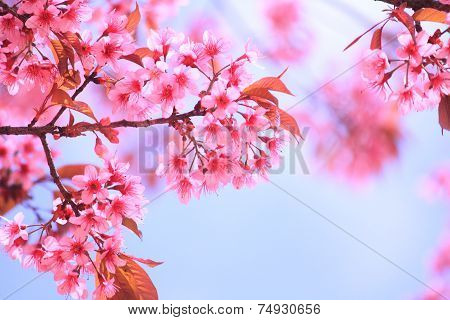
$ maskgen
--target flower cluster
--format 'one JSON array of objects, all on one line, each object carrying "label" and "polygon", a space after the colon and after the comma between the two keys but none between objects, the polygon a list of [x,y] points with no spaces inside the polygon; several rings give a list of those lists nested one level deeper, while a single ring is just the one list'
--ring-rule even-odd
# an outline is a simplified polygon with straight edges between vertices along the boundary
[{"label": "flower cluster", "polygon": [[45,156],[41,150],[37,148],[38,142],[38,138],[28,137],[10,137],[0,139],[0,196],[5,204],[11,201],[16,202],[24,199],[33,185],[39,182],[44,176],[44,170],[43,163]]},{"label": "flower cluster", "polygon": [[[86,278],[95,273],[98,280],[93,296],[97,299],[111,298],[120,287],[115,281],[113,276],[117,268],[123,267],[126,263],[123,257],[127,256],[122,251],[122,226],[126,226],[137,232],[137,224],[142,221],[146,201],[143,196],[144,188],[140,181],[140,177],[127,175],[129,165],[113,159],[105,162],[105,167],[99,170],[93,166],[86,166],[83,175],[77,175],[72,178],[73,184],[81,189],[72,193],[75,207],[71,207],[65,198],[55,198],[51,219],[44,224],[27,225],[23,223],[24,219],[23,213],[18,213],[12,221],[7,220],[0,228],[0,242],[12,258],[19,260],[26,267],[35,267],[39,272],[52,271],[60,293],[78,299],[87,297]],[[36,235],[35,242],[32,235]]]},{"label": "flower cluster", "polygon": [[[251,78],[245,66],[254,61],[258,54],[248,50],[236,60],[225,56],[228,49],[227,42],[206,32],[201,43],[194,43],[169,28],[153,34],[148,41],[149,55],[142,58],[142,67],[132,72],[118,73],[118,80],[110,89],[108,96],[116,105],[115,111],[123,111],[129,119],[145,119],[156,116],[169,117],[185,111],[184,101],[199,99],[194,110],[204,115],[202,122],[189,119],[177,121],[172,124],[182,141],[180,148],[170,147],[169,154],[165,162],[161,164],[159,171],[166,176],[169,184],[178,191],[181,200],[186,203],[194,194],[198,195],[201,191],[216,192],[218,188],[231,182],[237,188],[252,184],[255,175],[265,175],[282,146],[281,131],[272,125],[266,115],[267,110],[245,94],[244,90]],[[219,69],[218,64],[221,59],[229,62]]]},{"label": "flower cluster", "polygon": [[91,10],[84,0],[56,3],[41,0],[35,1],[24,0],[17,3],[13,9],[5,6],[0,18],[0,83],[6,86],[10,94],[15,95],[22,86],[29,90],[39,85],[43,93],[48,90],[59,75],[57,66],[46,56],[46,52],[41,49],[47,46],[49,39],[57,39],[67,33],[80,31],[80,24],[91,19]]},{"label": "flower cluster", "polygon": [[[442,30],[437,28],[432,36],[420,28],[420,22],[434,19],[427,11],[417,12],[414,16],[410,16],[405,10],[404,6],[392,10],[389,17],[381,22],[382,26],[374,33],[370,50],[366,52],[363,62],[362,78],[384,98],[389,99],[397,104],[400,113],[404,114],[414,111],[421,111],[435,108],[440,104],[442,97],[447,96],[449,92],[450,79],[448,71],[449,52],[449,43],[446,37],[447,29]],[[395,19],[403,23],[407,28],[398,35],[398,46],[392,55],[386,53],[382,48],[382,32],[387,22]],[[396,87],[391,83],[393,79],[399,80],[400,84]],[[413,23],[416,18],[416,29]],[[442,24],[447,22],[441,20]]]}]

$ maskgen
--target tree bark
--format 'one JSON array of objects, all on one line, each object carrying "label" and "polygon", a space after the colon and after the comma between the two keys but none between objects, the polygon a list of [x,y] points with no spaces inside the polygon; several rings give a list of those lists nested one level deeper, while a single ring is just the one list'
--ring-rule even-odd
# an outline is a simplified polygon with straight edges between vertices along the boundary
[{"label": "tree bark", "polygon": [[431,8],[436,9],[441,11],[450,12],[450,5],[443,4],[436,0],[376,0],[374,1],[379,1],[387,3],[392,5],[399,6],[403,3],[407,2],[407,7],[412,9],[416,11],[421,9],[424,8]]}]

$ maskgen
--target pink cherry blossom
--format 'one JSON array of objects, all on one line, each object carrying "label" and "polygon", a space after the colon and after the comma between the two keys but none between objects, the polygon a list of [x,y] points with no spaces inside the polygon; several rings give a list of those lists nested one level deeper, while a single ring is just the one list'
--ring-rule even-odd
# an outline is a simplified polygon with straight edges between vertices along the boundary
[{"label": "pink cherry blossom", "polygon": [[113,69],[117,69],[119,67],[118,62],[120,57],[133,53],[134,47],[129,38],[114,34],[110,36],[103,37],[97,42],[92,46],[92,53],[101,67],[107,64],[113,68]]},{"label": "pink cherry blossom", "polygon": [[19,71],[19,79],[23,82],[25,87],[29,90],[36,85],[40,86],[42,92],[44,92],[49,88],[56,76],[56,69],[54,65],[47,61],[45,62],[38,61],[37,59],[33,58],[23,64]]},{"label": "pink cherry blossom", "polygon": [[23,27],[23,23],[18,19],[11,14],[9,13],[3,16],[0,16],[0,32],[8,38],[13,38],[17,36],[19,32],[19,30]]},{"label": "pink cherry blossom", "polygon": [[31,18],[29,18],[25,24],[29,29],[35,29],[38,34],[43,37],[47,35],[50,31],[50,29],[57,25],[58,20],[56,19],[60,12],[54,5],[49,5],[48,7],[44,7],[39,8]]},{"label": "pink cherry blossom", "polygon": [[436,52],[439,46],[428,43],[429,35],[425,31],[421,31],[416,37],[416,41],[414,41],[409,33],[406,33],[399,35],[398,39],[402,47],[397,49],[397,53],[398,57],[402,59],[409,60],[412,66],[417,66],[421,64],[424,57],[428,57]]},{"label": "pink cherry blossom", "polygon": [[66,260],[75,260],[79,266],[83,266],[90,262],[90,260],[88,252],[94,248],[94,245],[90,242],[88,242],[86,237],[80,234],[81,235],[76,235],[71,238],[67,237],[63,238],[59,242],[63,250],[62,257]]},{"label": "pink cherry blossom", "polygon": [[100,281],[100,283],[98,287],[94,290],[93,294],[93,298],[97,300],[104,300],[110,298],[112,298],[118,290],[118,288],[115,284],[115,280],[116,279],[112,278],[111,279],[105,280]]},{"label": "pink cherry blossom", "polygon": [[237,103],[234,101],[240,96],[240,92],[236,88],[232,87],[227,88],[222,84],[218,83],[212,90],[210,95],[204,96],[202,99],[202,106],[208,109],[214,109],[213,112],[214,116],[219,119],[224,119],[228,115],[232,114],[237,111],[238,107]]},{"label": "pink cherry blossom", "polygon": [[47,2],[44,0],[23,0],[20,4],[18,9],[18,13],[21,14],[25,13],[30,14],[39,14],[40,10],[45,6],[43,5]]},{"label": "pink cherry blossom", "polygon": [[126,264],[125,260],[119,258],[120,249],[122,245],[122,240],[117,237],[111,237],[106,240],[104,244],[103,251],[100,256],[100,260],[104,263],[107,269],[111,273],[115,273],[116,267],[120,267]]},{"label": "pink cherry blossom", "polygon": [[362,74],[364,79],[370,82],[378,83],[383,80],[385,75],[385,71],[390,67],[387,56],[383,51],[379,50],[370,50],[365,53],[366,58],[364,60],[362,70]]},{"label": "pink cherry blossom", "polygon": [[215,58],[223,54],[227,51],[229,50],[230,44],[225,40],[224,39],[215,37],[215,36],[207,31],[203,34],[202,53],[205,55],[210,58]]},{"label": "pink cherry blossom", "polygon": [[119,111],[123,112],[132,118],[141,110],[145,108],[149,103],[144,97],[144,84],[146,80],[148,80],[146,73],[142,71],[130,75],[117,83],[111,91],[110,91],[108,96],[115,104],[113,111],[115,112]]},{"label": "pink cherry blossom", "polygon": [[81,234],[79,235],[85,235],[91,231],[94,231],[102,233],[107,231],[109,227],[108,223],[105,216],[100,212],[93,209],[86,209],[81,215],[77,217],[75,216],[70,218],[70,223],[80,226],[80,230]]},{"label": "pink cherry blossom", "polygon": [[180,110],[184,107],[179,99],[182,99],[184,94],[182,89],[179,88],[173,75],[163,75],[158,83],[156,83],[149,98],[152,103],[160,105],[163,117],[168,117],[173,114],[174,109]]},{"label": "pink cherry blossom", "polygon": [[80,30],[80,24],[87,21],[91,19],[92,14],[92,10],[85,2],[85,0],[76,0],[69,4],[64,13],[58,17],[56,25],[58,29],[62,32],[76,32]]},{"label": "pink cherry blossom", "polygon": [[0,244],[5,246],[9,246],[13,244],[15,240],[20,238],[24,240],[28,240],[28,233],[26,229],[28,227],[23,223],[24,217],[24,213],[20,212],[15,215],[13,220],[10,221],[2,217],[6,222],[4,225],[0,226]]},{"label": "pink cherry blossom", "polygon": [[124,218],[130,218],[134,216],[133,212],[137,209],[132,197],[121,196],[123,197],[115,197],[111,202],[107,204],[105,211],[113,225],[121,225]]},{"label": "pink cherry blossom", "polygon": [[396,91],[391,97],[391,100],[397,103],[398,109],[402,114],[406,114],[412,111],[423,111],[426,107],[423,95],[419,88],[413,85],[400,89],[397,93]]},{"label": "pink cherry blossom", "polygon": [[84,175],[80,175],[74,176],[72,180],[75,185],[83,189],[82,195],[82,199],[86,204],[90,204],[96,199],[102,201],[106,199],[108,195],[108,192],[104,185],[108,180],[110,176],[110,174],[104,171],[98,172],[96,168],[92,166],[86,166],[85,170]]},{"label": "pink cherry blossom", "polygon": [[60,271],[55,276],[55,280],[58,285],[58,293],[65,295],[69,295],[75,299],[86,299],[87,297],[86,281],[83,279],[81,279],[79,273],[72,271]]}]

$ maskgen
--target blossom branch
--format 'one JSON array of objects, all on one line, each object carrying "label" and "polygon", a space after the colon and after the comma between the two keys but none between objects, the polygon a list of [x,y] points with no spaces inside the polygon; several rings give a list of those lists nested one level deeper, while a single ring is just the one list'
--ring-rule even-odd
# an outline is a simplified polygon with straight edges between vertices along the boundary
[{"label": "blossom branch", "polygon": [[76,216],[80,215],[77,205],[73,202],[71,193],[66,189],[62,183],[54,163],[50,148],[49,147],[45,135],[40,135],[39,137],[41,141],[47,161],[50,172],[51,177],[52,177],[54,182],[63,196],[65,201],[71,206]]},{"label": "blossom branch", "polygon": [[447,12],[450,12],[450,5],[444,4],[437,1],[431,0],[376,0],[374,1],[379,1],[387,3],[396,6],[400,6],[402,3],[406,3],[408,8],[410,8],[416,11],[421,9],[424,8],[431,8]]},{"label": "blossom branch", "polygon": [[108,125],[103,125],[100,123],[80,123],[73,126],[57,127],[59,126],[49,125],[37,127],[16,127],[6,126],[0,127],[0,135],[34,135],[40,137],[47,134],[57,134],[66,137],[71,137],[75,131],[79,135],[85,132],[94,131],[101,131],[102,129],[123,128],[128,128],[126,127],[134,128],[147,127],[160,124],[168,124],[172,122],[196,116],[201,116],[205,115],[205,111],[195,109],[189,112],[183,114],[173,115],[168,118],[161,118],[138,121],[133,121],[123,120],[112,122]]}]

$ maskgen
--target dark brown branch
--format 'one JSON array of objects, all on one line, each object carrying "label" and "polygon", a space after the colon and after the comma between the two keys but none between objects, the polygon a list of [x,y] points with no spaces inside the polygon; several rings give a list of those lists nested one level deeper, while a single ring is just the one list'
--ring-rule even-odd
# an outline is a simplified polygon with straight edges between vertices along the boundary
[{"label": "dark brown branch", "polygon": [[407,7],[412,9],[415,11],[419,10],[423,8],[431,8],[436,9],[441,11],[450,12],[450,5],[443,4],[438,1],[432,0],[376,0],[374,1],[379,1],[387,3],[395,6],[399,6],[403,3],[407,2]]},{"label": "dark brown branch", "polygon": [[47,134],[56,134],[63,137],[71,137],[73,132],[75,131],[80,134],[91,131],[101,131],[101,129],[116,128],[125,128],[130,127],[132,128],[147,127],[160,124],[168,124],[172,122],[196,116],[201,116],[205,115],[205,111],[195,109],[195,110],[183,114],[173,115],[168,118],[162,118],[139,121],[132,121],[124,120],[113,122],[105,126],[99,123],[83,123],[70,127],[60,127],[52,125],[49,125],[37,127],[14,127],[8,126],[0,127],[0,135],[34,135],[40,137]]},{"label": "dark brown branch", "polygon": [[77,205],[73,202],[71,193],[66,189],[62,183],[55,166],[52,155],[51,156],[51,151],[48,145],[45,135],[40,135],[39,137],[42,143],[42,144],[49,168],[51,177],[52,177],[54,182],[57,186],[64,198],[65,202],[71,206],[76,216],[80,215]]}]

